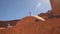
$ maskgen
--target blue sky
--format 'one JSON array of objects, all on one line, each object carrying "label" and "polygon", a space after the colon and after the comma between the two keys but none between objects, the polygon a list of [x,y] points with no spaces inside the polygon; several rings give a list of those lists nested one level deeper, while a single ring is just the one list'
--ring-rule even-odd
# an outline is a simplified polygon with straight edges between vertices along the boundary
[{"label": "blue sky", "polygon": [[29,16],[29,13],[31,10],[32,14],[33,15],[38,15],[40,13],[44,12],[44,13],[48,11],[49,10],[51,10],[51,8],[49,0],[0,0],[0,20],[9,20],[20,19],[24,17],[25,16]]}]

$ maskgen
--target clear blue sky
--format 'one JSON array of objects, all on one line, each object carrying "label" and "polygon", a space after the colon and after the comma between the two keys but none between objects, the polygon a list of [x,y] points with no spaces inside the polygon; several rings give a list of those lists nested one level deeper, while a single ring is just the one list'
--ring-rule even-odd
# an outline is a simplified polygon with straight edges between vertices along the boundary
[{"label": "clear blue sky", "polygon": [[30,11],[31,11],[33,15],[37,15],[42,12],[45,12],[51,9],[50,3],[49,0],[0,0],[0,20],[9,20],[20,19],[24,17],[24,16],[28,16]]}]

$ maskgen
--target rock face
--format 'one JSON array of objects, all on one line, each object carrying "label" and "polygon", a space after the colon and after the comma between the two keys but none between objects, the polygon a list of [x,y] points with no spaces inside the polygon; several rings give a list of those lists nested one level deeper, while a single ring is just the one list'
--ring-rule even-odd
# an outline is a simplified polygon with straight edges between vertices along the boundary
[{"label": "rock face", "polygon": [[[6,30],[10,32],[7,32],[7,34],[39,34],[40,32],[39,33],[40,29],[43,29],[39,27],[41,27],[44,26],[44,21],[43,21],[32,16],[28,16],[24,18],[19,21],[14,28],[12,28]],[[40,26],[40,25],[41,25],[42,26]],[[11,31],[9,31],[9,30],[10,30]]]},{"label": "rock face", "polygon": [[[60,34],[60,15],[59,17],[60,14],[59,13],[60,9],[59,11],[59,6],[57,5],[60,5],[59,2],[59,0],[51,0],[52,9],[52,13],[50,12],[44,13],[40,13],[42,14],[38,15],[42,17],[46,20],[44,21],[33,16],[27,16],[23,18],[19,21],[17,23],[14,27],[7,28],[2,30],[0,30],[0,34]],[[56,2],[56,3],[55,4],[55,2]]]},{"label": "rock face", "polygon": [[49,0],[51,1],[52,11],[52,12],[54,16],[60,15],[60,0]]},{"label": "rock face", "polygon": [[11,26],[15,26],[16,24],[19,20],[13,20],[9,21],[0,21],[0,27],[7,27],[9,23]]},{"label": "rock face", "polygon": [[49,10],[45,13],[41,13],[37,15],[39,16],[45,19],[45,20],[53,17],[52,12],[52,10]]},{"label": "rock face", "polygon": [[[41,27],[44,26],[45,22],[44,24],[44,21],[38,19],[32,16],[29,16],[22,19],[22,20],[18,22],[15,29],[18,28],[16,34],[18,33],[21,34],[40,34],[40,29],[43,29]],[[42,26],[40,26],[40,25],[41,25]]]},{"label": "rock face", "polygon": [[26,17],[22,19],[17,23],[15,27],[11,28],[8,28],[6,32],[8,34],[60,34],[60,18],[56,18],[56,17],[48,19],[45,21],[43,21],[31,16],[27,16],[29,17]]}]

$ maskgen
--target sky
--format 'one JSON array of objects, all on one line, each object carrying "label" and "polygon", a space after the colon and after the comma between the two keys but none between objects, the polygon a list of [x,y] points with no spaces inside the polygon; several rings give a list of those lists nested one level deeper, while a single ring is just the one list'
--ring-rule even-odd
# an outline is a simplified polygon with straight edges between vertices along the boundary
[{"label": "sky", "polygon": [[32,15],[39,15],[37,14],[48,12],[46,11],[51,10],[51,8],[50,1],[48,0],[0,0],[0,20],[13,20],[20,19],[26,16],[27,16],[31,15],[29,13],[31,10]]}]

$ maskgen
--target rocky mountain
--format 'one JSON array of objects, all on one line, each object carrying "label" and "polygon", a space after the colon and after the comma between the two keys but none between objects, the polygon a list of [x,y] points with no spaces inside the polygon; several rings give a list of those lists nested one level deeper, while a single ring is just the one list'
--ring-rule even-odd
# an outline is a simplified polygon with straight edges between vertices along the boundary
[{"label": "rocky mountain", "polygon": [[18,18],[18,20],[14,20],[6,21],[0,21],[0,27],[7,27],[9,23],[11,27],[12,26],[15,26],[16,24],[19,20]]}]

